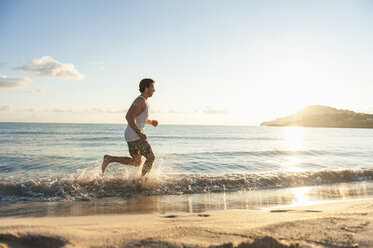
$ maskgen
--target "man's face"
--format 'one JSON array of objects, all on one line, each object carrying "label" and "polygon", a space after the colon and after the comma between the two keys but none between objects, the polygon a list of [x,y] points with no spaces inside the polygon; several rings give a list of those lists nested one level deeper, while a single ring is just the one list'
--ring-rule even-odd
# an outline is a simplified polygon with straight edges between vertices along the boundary
[{"label": "man's face", "polygon": [[148,89],[147,87],[147,92],[149,97],[151,97],[155,91],[154,84],[152,83]]}]

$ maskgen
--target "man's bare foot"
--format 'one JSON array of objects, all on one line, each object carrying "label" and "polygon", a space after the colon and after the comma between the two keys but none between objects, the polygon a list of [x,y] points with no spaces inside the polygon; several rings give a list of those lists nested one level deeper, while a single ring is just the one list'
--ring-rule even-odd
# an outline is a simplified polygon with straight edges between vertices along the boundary
[{"label": "man's bare foot", "polygon": [[142,177],[139,177],[132,179],[132,184],[139,184],[144,183],[148,181],[148,177],[140,176]]},{"label": "man's bare foot", "polygon": [[102,173],[104,173],[107,167],[110,163],[109,158],[111,156],[107,155],[104,155],[104,156],[101,168],[102,169]]}]

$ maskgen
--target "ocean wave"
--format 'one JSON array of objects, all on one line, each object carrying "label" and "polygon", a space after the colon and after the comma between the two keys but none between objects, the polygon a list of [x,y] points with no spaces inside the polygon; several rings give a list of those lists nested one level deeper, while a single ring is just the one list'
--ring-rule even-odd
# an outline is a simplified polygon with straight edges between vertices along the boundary
[{"label": "ocean wave", "polygon": [[[339,152],[332,152],[320,150],[293,150],[295,151],[289,150],[267,150],[262,151],[213,151],[195,152],[191,152],[186,154],[184,153],[171,153],[167,155],[182,156],[257,156],[261,157],[266,156],[266,157],[285,156],[309,156],[332,155],[339,155]],[[356,152],[354,153],[343,153],[340,155],[347,156],[356,156]]]},{"label": "ocean wave", "polygon": [[87,142],[94,141],[120,141],[125,139],[120,136],[101,136],[97,137],[74,137],[66,139],[66,140],[71,141],[81,141],[79,142],[85,141],[89,141]]},{"label": "ocean wave", "polygon": [[78,136],[85,136],[100,135],[111,136],[119,134],[119,136],[123,133],[119,130],[120,131],[113,130],[115,131],[97,131],[99,130],[90,131],[76,130],[78,131],[62,130],[43,131],[37,130],[31,130],[23,131],[25,130],[20,131],[16,130],[4,130],[4,129],[0,131],[0,134],[5,135],[30,135],[34,136],[45,135],[56,135],[65,136],[69,135]]},{"label": "ocean wave", "polygon": [[101,175],[96,167],[95,171],[81,171],[71,176],[61,177],[23,180],[19,180],[12,178],[0,180],[0,200],[5,201],[20,200],[43,201],[74,200],[88,200],[105,197],[135,197],[149,195],[174,195],[210,192],[233,192],[245,190],[256,190],[272,188],[282,188],[302,186],[307,186],[369,180],[373,179],[373,168],[359,169],[331,170],[300,172],[286,172],[253,174],[200,175],[202,174],[181,174],[175,175],[154,173],[149,175],[145,180],[138,180],[136,175],[127,172]]},{"label": "ocean wave", "polygon": [[279,138],[265,137],[253,137],[225,136],[195,136],[175,135],[149,135],[149,138],[155,139],[166,140],[170,139],[173,140],[181,140],[179,139],[186,140],[225,140],[223,141],[232,140],[263,140],[267,141],[272,140],[279,140]]}]

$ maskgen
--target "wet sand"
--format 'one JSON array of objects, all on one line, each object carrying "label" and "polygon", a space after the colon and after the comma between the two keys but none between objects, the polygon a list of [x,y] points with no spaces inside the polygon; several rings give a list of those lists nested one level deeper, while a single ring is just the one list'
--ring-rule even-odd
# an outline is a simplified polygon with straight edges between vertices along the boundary
[{"label": "wet sand", "polygon": [[196,194],[176,195],[162,195],[144,196],[131,198],[111,197],[107,197],[95,199],[89,201],[73,200],[68,200],[51,202],[29,201],[0,201],[0,217],[56,217],[101,215],[108,214],[149,214],[156,213],[160,214],[177,213],[202,213],[208,211],[233,210],[241,209],[246,210],[257,210],[285,205],[298,205],[313,204],[326,201],[335,200],[346,200],[368,198],[373,197],[373,182],[362,181],[364,182],[342,183],[316,186],[259,190],[233,192]]},{"label": "wet sand", "polygon": [[116,214],[61,217],[4,217],[0,219],[0,247],[144,247],[202,247],[215,246],[234,247],[241,245],[249,247],[373,247],[373,199],[368,199],[334,201],[321,204],[302,206],[285,206],[255,210],[232,210],[210,211],[199,213],[187,213],[179,212],[163,214],[159,213],[135,214]]}]

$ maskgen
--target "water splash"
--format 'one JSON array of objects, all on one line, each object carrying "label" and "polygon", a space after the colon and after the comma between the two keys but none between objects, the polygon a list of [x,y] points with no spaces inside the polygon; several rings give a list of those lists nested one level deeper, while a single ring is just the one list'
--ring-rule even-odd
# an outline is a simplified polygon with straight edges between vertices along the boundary
[{"label": "water splash", "polygon": [[86,168],[78,170],[75,174],[66,176],[37,178],[33,179],[23,180],[19,178],[11,178],[0,180],[0,200],[5,201],[19,200],[42,201],[75,200],[87,200],[105,197],[135,197],[147,195],[170,195],[187,194],[209,192],[232,192],[244,190],[257,190],[271,188],[281,188],[327,184],[331,184],[339,182],[350,182],[368,180],[373,180],[373,168],[359,169],[331,170],[296,172],[285,172],[262,174],[238,174],[213,175],[195,174],[166,174],[167,169],[160,161],[144,179],[140,180],[141,171],[141,167],[113,167],[108,173],[102,174],[98,165],[99,160]]}]

